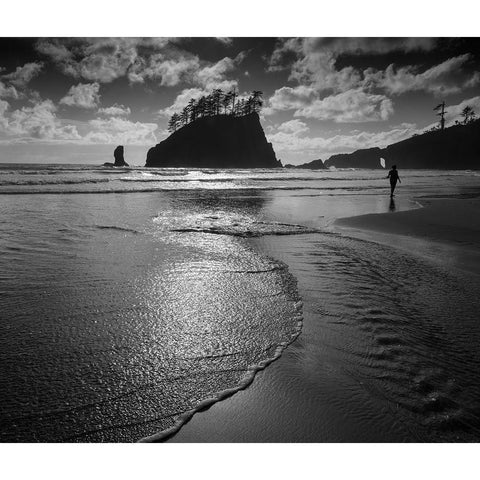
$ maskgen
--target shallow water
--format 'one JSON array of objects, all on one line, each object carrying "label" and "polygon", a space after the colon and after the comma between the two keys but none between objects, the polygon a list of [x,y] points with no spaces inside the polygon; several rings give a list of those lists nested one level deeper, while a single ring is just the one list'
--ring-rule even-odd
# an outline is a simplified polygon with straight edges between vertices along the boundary
[{"label": "shallow water", "polygon": [[290,272],[298,279],[298,289],[303,301],[303,333],[283,354],[281,358],[258,376],[252,386],[192,419],[171,441],[176,442],[443,442],[447,441],[476,442],[480,437],[480,370],[478,313],[480,284],[480,276],[457,270],[447,270],[432,262],[400,252],[393,248],[335,234],[316,233],[298,236],[254,239],[258,248],[288,264]]},{"label": "shallow water", "polygon": [[[290,262],[292,274],[302,269],[300,289],[306,308],[303,341],[295,345],[301,377],[311,378],[316,390],[322,390],[322,382],[314,379],[326,366],[319,364],[327,358],[331,368],[335,370],[335,390],[328,399],[341,407],[350,425],[357,424],[357,430],[352,437],[366,441],[391,440],[402,441],[477,441],[480,437],[480,357],[477,347],[480,340],[480,331],[478,323],[480,276],[459,271],[448,271],[434,264],[384,246],[349,238],[316,235],[289,240],[287,248],[285,244],[281,248],[289,252],[280,257]],[[346,442],[345,427],[339,426],[336,433]],[[307,392],[304,398],[315,398]],[[303,408],[296,402],[295,408]]]},{"label": "shallow water", "polygon": [[[32,205],[30,196],[14,197],[14,202],[4,202],[4,218],[9,219],[2,224],[1,299],[1,362],[0,389],[2,393],[1,435],[3,440],[44,441],[85,440],[135,440],[173,426],[181,414],[194,408],[203,400],[249,380],[258,364],[275,356],[278,348],[292,341],[299,329],[300,311],[295,282],[284,265],[256,252],[237,236],[172,232],[170,226],[184,220],[186,205],[169,208],[168,201],[143,194],[132,198],[96,196],[43,196]],[[22,222],[13,222],[19,211],[23,211]],[[193,204],[187,211],[206,209]]]},{"label": "shallow water", "polygon": [[[166,431],[185,421],[204,402],[248,385],[254,375],[298,336],[302,312],[296,278],[308,278],[310,283],[299,286],[306,305],[303,314],[318,323],[315,332],[306,323],[301,337],[286,352],[298,354],[298,375],[308,378],[329,365],[337,373],[315,391],[342,392],[342,378],[369,387],[368,402],[350,399],[347,388],[335,407],[345,416],[355,415],[366,432],[376,432],[386,416],[374,416],[378,398],[386,399],[382,412],[397,404],[403,413],[389,418],[388,428],[401,422],[410,425],[402,439],[428,438],[428,424],[437,433],[446,423],[444,438],[472,439],[477,427],[474,397],[478,395],[478,355],[470,351],[478,337],[473,312],[477,312],[477,284],[421,267],[416,260],[376,245],[331,234],[330,223],[340,216],[389,211],[385,182],[376,171],[247,171],[108,169],[86,167],[2,165],[0,169],[0,243],[1,441],[133,441]],[[478,186],[471,172],[410,172],[406,171],[396,210],[419,208],[411,193],[470,193]],[[266,236],[294,245],[287,255],[249,238]],[[308,342],[317,353],[325,348],[324,339],[333,345],[328,356],[302,355],[301,346]],[[393,427],[384,438],[399,438]],[[304,438],[308,440],[312,428],[304,427]],[[315,429],[324,441],[324,429]]]}]

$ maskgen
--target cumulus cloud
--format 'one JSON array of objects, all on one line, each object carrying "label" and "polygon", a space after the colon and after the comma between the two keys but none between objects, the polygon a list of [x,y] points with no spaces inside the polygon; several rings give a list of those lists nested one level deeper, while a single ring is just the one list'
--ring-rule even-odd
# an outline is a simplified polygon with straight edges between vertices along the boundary
[{"label": "cumulus cloud", "polygon": [[124,106],[124,105],[115,104],[109,107],[101,108],[98,110],[98,114],[110,116],[126,116],[130,115],[131,111],[129,107]]},{"label": "cumulus cloud", "polygon": [[107,83],[125,75],[128,69],[134,62],[137,57],[137,47],[139,43],[137,39],[123,38],[112,39],[104,38],[94,38],[86,39],[72,38],[70,39],[47,39],[41,40],[36,44],[37,51],[49,57],[65,74],[96,82]]},{"label": "cumulus cloud", "polygon": [[330,120],[337,123],[383,121],[388,119],[394,112],[392,101],[384,95],[367,93],[358,88],[320,98],[316,90],[310,87],[300,85],[296,87],[283,87],[275,91],[273,95],[268,101],[267,108],[263,111],[266,115],[285,110],[294,110],[294,117],[314,118],[321,120]]},{"label": "cumulus cloud", "polygon": [[228,89],[237,84],[236,80],[231,80],[227,79],[227,75],[234,70],[244,57],[244,53],[242,52],[234,58],[226,57],[214,63],[202,62],[198,56],[187,53],[177,53],[172,59],[170,51],[169,55],[161,53],[153,55],[148,59],[139,58],[129,71],[128,78],[133,83],[137,82],[142,83],[147,79],[156,80],[161,86],[175,86],[181,83],[194,85],[200,88],[211,90],[215,88],[219,88]]},{"label": "cumulus cloud", "polygon": [[154,123],[133,122],[119,117],[97,118],[86,122],[77,122],[82,129],[83,133],[79,133],[77,126],[57,117],[56,113],[57,109],[53,102],[47,99],[39,101],[32,106],[10,111],[8,102],[0,99],[0,130],[6,137],[6,141],[15,143],[27,141],[46,142],[60,142],[80,144],[114,144],[137,145],[151,145],[157,142],[155,132],[159,126]]},{"label": "cumulus cloud", "polygon": [[349,65],[339,67],[338,59],[340,55],[386,54],[392,52],[429,51],[437,46],[437,40],[430,38],[292,38],[285,39],[278,43],[269,60],[269,71],[290,68],[289,80],[295,81],[302,85],[311,87],[319,91],[329,91],[339,93],[360,88],[368,92],[372,89],[381,89],[385,94],[399,95],[410,91],[421,90],[438,95],[457,93],[466,88],[474,87],[480,84],[480,72],[469,72],[464,68],[473,57],[469,54],[459,55],[421,71],[418,66],[404,66],[397,68],[392,64],[384,70],[369,68],[365,70]]},{"label": "cumulus cloud", "polygon": [[0,106],[0,112],[3,119],[1,123],[3,128],[4,133],[11,136],[24,137],[41,140],[79,140],[80,136],[75,126],[71,125],[63,125],[56,115],[56,108],[51,100],[44,100],[37,103],[30,107],[25,107],[12,111],[8,117],[5,116],[6,109],[4,109],[5,105]]},{"label": "cumulus cloud", "polygon": [[197,56],[189,55],[181,55],[175,58],[169,58],[162,54],[154,54],[147,61],[141,58],[136,61],[128,75],[129,80],[133,83],[142,83],[147,79],[158,80],[159,84],[163,86],[174,86],[179,84],[182,80],[190,78],[200,67],[200,61]]},{"label": "cumulus cloud", "polygon": [[307,124],[297,119],[296,119],[284,122],[277,127],[278,131],[288,133],[296,136],[300,135],[309,131]]},{"label": "cumulus cloud", "polygon": [[5,132],[8,127],[8,120],[6,117],[6,113],[9,108],[9,103],[6,101],[0,99],[0,129]]},{"label": "cumulus cloud", "polygon": [[204,67],[195,73],[194,79],[204,88],[211,89],[215,88],[224,81],[227,73],[235,69],[237,64],[237,60],[227,57],[226,57],[213,64]]},{"label": "cumulus cloud", "polygon": [[15,87],[12,85],[6,85],[2,82],[0,80],[0,98],[10,98],[17,99],[19,98],[19,94]]},{"label": "cumulus cloud", "polygon": [[233,39],[230,37],[215,37],[217,41],[218,41],[223,44],[227,46],[229,46],[233,43]]},{"label": "cumulus cloud", "polygon": [[37,51],[47,56],[67,75],[100,83],[108,83],[120,77],[127,77],[131,83],[143,83],[147,80],[158,82],[162,86],[172,87],[184,82],[191,85],[205,87],[218,84],[227,80],[225,76],[236,65],[243,59],[243,53],[232,59],[227,57],[215,63],[200,60],[198,56],[180,48],[178,39],[158,38],[104,38],[80,39],[48,39],[40,40],[36,45]]},{"label": "cumulus cloud", "polygon": [[91,143],[112,144],[141,145],[151,145],[158,142],[154,132],[158,129],[158,125],[154,123],[148,123],[134,122],[124,119],[116,117],[112,117],[107,119],[97,118],[89,121],[90,130],[85,137],[86,141]]},{"label": "cumulus cloud", "polygon": [[287,110],[298,109],[308,105],[317,98],[317,93],[313,88],[306,86],[300,85],[296,87],[282,87],[276,90],[272,96],[270,97],[264,110],[264,114],[268,115],[277,111],[283,111]]},{"label": "cumulus cloud", "polygon": [[392,101],[384,95],[378,95],[366,93],[360,89],[356,89],[325,97],[325,98],[315,100],[306,106],[295,111],[294,116],[299,116],[307,118],[315,118],[321,120],[331,120],[338,123],[382,121],[387,120],[394,112]]},{"label": "cumulus cloud", "polygon": [[[337,42],[319,38],[290,38],[280,42],[273,52],[269,60],[268,70],[273,71],[286,68],[290,69],[289,80],[294,80],[301,84],[312,86],[319,90],[332,90],[336,92],[344,91],[358,86],[362,79],[361,72],[350,65],[337,70],[336,61],[337,57],[342,51],[340,47],[342,39],[331,39]],[[359,41],[359,45],[363,44],[361,39],[349,39]],[[348,47],[347,43],[344,48]]]},{"label": "cumulus cloud", "polygon": [[33,62],[25,64],[21,67],[17,67],[15,71],[11,73],[1,76],[11,84],[19,88],[24,88],[33,78],[39,74],[43,67],[43,64],[40,62]]},{"label": "cumulus cloud", "polygon": [[475,75],[469,75],[463,70],[463,66],[471,59],[471,54],[466,54],[451,58],[420,73],[418,67],[412,66],[407,66],[396,69],[394,65],[389,65],[384,72],[374,72],[370,70],[366,72],[367,81],[372,81],[379,87],[384,88],[387,92],[397,95],[410,91],[421,90],[437,94],[450,94],[459,92],[466,87],[471,87],[480,84],[480,77],[477,72]]},{"label": "cumulus cloud", "polygon": [[65,105],[88,109],[96,108],[99,102],[100,98],[99,92],[100,86],[97,82],[89,84],[79,84],[70,88],[66,96],[61,99],[60,103]]},{"label": "cumulus cloud", "polygon": [[308,69],[309,65],[313,65],[319,61],[318,54],[320,54],[324,60],[328,61],[337,57],[342,54],[358,55],[367,54],[385,54],[393,52],[428,51],[434,49],[438,41],[434,38],[415,38],[409,37],[405,38],[397,37],[384,38],[376,37],[312,37],[279,39],[268,61],[268,70],[273,71],[293,67],[293,71],[301,66],[295,63],[301,59],[304,68]]}]

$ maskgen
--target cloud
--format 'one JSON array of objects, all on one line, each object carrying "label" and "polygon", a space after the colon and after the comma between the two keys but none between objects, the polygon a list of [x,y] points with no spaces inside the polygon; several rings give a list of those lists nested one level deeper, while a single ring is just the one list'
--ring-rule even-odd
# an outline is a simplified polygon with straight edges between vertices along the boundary
[{"label": "cloud", "polygon": [[394,65],[389,65],[384,72],[374,72],[370,70],[366,72],[366,77],[367,81],[372,81],[379,87],[384,88],[387,92],[397,95],[410,91],[418,91],[423,90],[437,95],[457,93],[461,91],[465,88],[476,86],[480,83],[480,76],[478,72],[473,75],[466,73],[462,68],[472,57],[469,53],[451,58],[420,73],[418,67],[412,66],[407,66],[396,69]]},{"label": "cloud", "polygon": [[139,58],[128,74],[129,80],[133,83],[143,83],[147,79],[158,81],[161,86],[167,86],[171,87],[179,85],[180,83],[189,84],[205,89],[212,90],[215,88],[220,88],[227,89],[237,85],[237,80],[227,80],[227,74],[233,71],[243,59],[245,54],[242,52],[234,58],[226,57],[214,63],[202,62],[198,56],[190,54],[186,52],[182,53],[178,52],[172,57],[171,50],[168,55],[161,53],[153,55],[147,60]]},{"label": "cloud", "polygon": [[437,46],[437,38],[415,38],[409,37],[405,38],[395,37],[388,38],[370,37],[313,37],[299,38],[281,38],[277,43],[268,61],[268,71],[275,71],[293,67],[294,70],[301,65],[294,65],[298,60],[308,70],[309,66],[314,66],[318,61],[317,55],[321,55],[326,61],[337,58],[341,54],[359,55],[372,54],[385,54],[393,52],[430,51]]},{"label": "cloud", "polygon": [[281,124],[277,127],[278,131],[283,132],[297,136],[309,131],[307,124],[297,119],[294,119]]},{"label": "cloud", "polygon": [[5,115],[6,110],[5,105],[0,104],[0,114],[2,118],[0,124],[7,135],[19,137],[27,137],[31,139],[46,140],[79,140],[80,136],[75,126],[69,125],[63,125],[61,121],[56,117],[56,108],[51,100],[42,100],[30,107],[25,107],[13,111],[7,118]]},{"label": "cloud", "polygon": [[78,132],[77,125],[72,125],[68,121],[60,119],[56,116],[56,107],[51,100],[42,100],[30,107],[26,107],[10,112],[8,102],[0,99],[0,131],[7,136],[1,143],[41,142],[45,143],[54,142],[82,144],[114,144],[137,145],[151,145],[158,142],[154,133],[158,127],[155,123],[134,122],[116,117],[94,119],[87,122],[76,122],[84,130],[82,135]]},{"label": "cloud", "polygon": [[359,88],[320,98],[317,91],[311,87],[301,85],[296,87],[283,87],[275,91],[268,101],[267,106],[264,110],[265,115],[273,114],[277,111],[294,110],[294,117],[314,118],[321,120],[330,120],[337,123],[383,121],[388,119],[393,113],[393,105],[391,100],[384,95],[367,93]]},{"label": "cloud", "polygon": [[48,57],[52,60],[57,63],[67,63],[73,56],[72,52],[68,50],[66,46],[55,40],[45,40],[39,40],[36,44],[36,50],[40,53]]},{"label": "cloud", "polygon": [[15,71],[11,73],[6,75],[1,76],[11,84],[19,88],[24,88],[33,78],[39,74],[43,67],[43,63],[39,62],[33,62],[25,64],[21,67],[17,67]]},{"label": "cloud", "polygon": [[317,98],[317,93],[313,88],[301,85],[294,87],[282,87],[276,90],[272,96],[268,100],[266,108],[263,111],[265,115],[271,114],[277,111],[282,111],[302,108],[302,107],[306,106],[312,102]]},{"label": "cloud", "polygon": [[66,96],[65,96],[60,100],[60,104],[87,109],[97,108],[100,98],[99,92],[100,86],[97,82],[89,84],[79,84],[70,88]]},{"label": "cloud", "polygon": [[114,104],[114,105],[105,108],[101,108],[98,110],[98,114],[110,116],[126,116],[130,115],[131,111],[130,108],[123,105]]},{"label": "cloud", "polygon": [[19,94],[15,87],[11,85],[6,85],[2,82],[0,80],[0,98],[10,98],[17,99],[19,98]]},{"label": "cloud", "polygon": [[437,44],[437,39],[425,37],[416,38],[412,37],[326,37],[322,38],[308,38],[304,40],[308,47],[303,46],[307,51],[326,50],[336,55],[345,54],[357,55],[374,54],[385,54],[395,52],[429,51],[435,48]]},{"label": "cloud", "polygon": [[85,141],[90,143],[111,144],[138,145],[151,145],[157,143],[157,139],[154,132],[158,129],[158,125],[154,123],[148,123],[134,122],[124,119],[116,117],[112,117],[107,119],[97,118],[88,122],[91,129],[85,137]]},{"label": "cloud", "polygon": [[165,86],[177,86],[182,80],[190,78],[200,67],[200,61],[198,57],[191,55],[180,55],[175,58],[168,58],[163,54],[154,54],[147,61],[141,58],[133,65],[131,70],[128,75],[130,82],[135,83],[143,83],[147,79],[158,80],[160,85]]},{"label": "cloud", "polygon": [[57,64],[64,73],[71,76],[101,83],[108,83],[126,74],[127,70],[134,62],[137,57],[137,45],[141,43],[138,39],[122,38],[113,39],[105,38],[92,38],[88,39],[73,38],[69,39],[48,39],[40,40],[36,45],[37,51],[49,57],[53,62]]},{"label": "cloud", "polygon": [[351,123],[381,121],[385,121],[392,115],[394,110],[392,101],[384,95],[378,95],[366,93],[360,89],[356,89],[329,96],[322,99],[317,99],[306,106],[295,111],[294,116],[299,116],[307,118],[313,118],[321,120],[331,120],[337,123]]},{"label": "cloud", "polygon": [[161,86],[173,87],[182,83],[208,88],[226,81],[226,74],[241,62],[245,54],[241,53],[233,59],[227,57],[215,63],[200,60],[198,56],[179,47],[181,39],[155,38],[128,38],[52,39],[44,39],[37,42],[36,47],[37,51],[47,56],[67,75],[100,83],[109,83],[120,77],[127,77],[131,83],[144,83],[148,80],[157,82]]},{"label": "cloud", "polygon": [[215,37],[216,40],[225,45],[228,46],[232,45],[233,41],[233,38],[229,37]]},{"label": "cloud", "polygon": [[[201,86],[207,89],[221,88],[217,86],[221,84],[225,81],[226,74],[234,70],[240,61],[236,59],[225,57],[217,62],[208,66],[204,67],[195,73],[194,78],[195,83],[197,83]],[[241,56],[236,58],[242,58]]]},{"label": "cloud", "polygon": [[0,99],[0,129],[5,132],[8,128],[8,120],[6,117],[6,113],[9,108],[9,103],[6,101]]},{"label": "cloud", "polygon": [[268,70],[273,71],[286,68],[290,69],[289,80],[295,81],[302,85],[311,87],[320,92],[327,91],[337,93],[360,89],[367,91],[380,88],[384,93],[398,95],[411,91],[425,91],[436,95],[457,93],[466,88],[476,87],[480,82],[480,72],[467,73],[464,68],[473,57],[469,54],[460,55],[446,60],[440,64],[432,66],[421,72],[418,66],[404,66],[397,68],[392,64],[384,70],[369,68],[362,70],[351,65],[339,67],[338,58],[342,55],[356,56],[361,55],[383,55],[393,52],[429,51],[437,47],[438,41],[433,38],[292,38],[279,41],[269,60]]},{"label": "cloud", "polygon": [[336,64],[338,56],[345,53],[356,54],[386,53],[397,50],[405,51],[422,47],[426,48],[431,39],[425,41],[416,39],[349,38],[290,38],[279,41],[269,60],[268,70],[273,71],[290,68],[289,80],[296,81],[300,84],[311,86],[320,91],[329,90],[336,92],[341,92],[360,87],[362,80],[362,72],[352,66],[346,66],[339,69]]}]

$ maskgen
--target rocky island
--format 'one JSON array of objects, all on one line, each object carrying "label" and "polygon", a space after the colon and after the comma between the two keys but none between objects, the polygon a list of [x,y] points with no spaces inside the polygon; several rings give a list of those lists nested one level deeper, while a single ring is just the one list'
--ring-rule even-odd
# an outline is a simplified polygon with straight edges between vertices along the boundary
[{"label": "rocky island", "polygon": [[318,159],[301,165],[297,165],[287,164],[286,163],[285,168],[296,168],[317,170],[318,169],[325,169],[327,168],[324,163],[322,159]]},{"label": "rocky island", "polygon": [[179,114],[174,114],[169,123],[170,136],[149,150],[145,167],[225,168],[271,168],[282,167],[281,162],[277,159],[271,143],[266,139],[258,113],[262,103],[260,98],[261,92],[253,92],[249,98],[235,101],[237,95],[235,91],[224,94],[221,90],[215,90],[212,94],[196,101],[192,99],[187,107]]},{"label": "rocky island", "polygon": [[124,147],[120,145],[115,148],[114,153],[114,163],[108,162],[107,162],[103,164],[104,166],[115,167],[119,167],[130,166],[125,162],[124,157]]}]

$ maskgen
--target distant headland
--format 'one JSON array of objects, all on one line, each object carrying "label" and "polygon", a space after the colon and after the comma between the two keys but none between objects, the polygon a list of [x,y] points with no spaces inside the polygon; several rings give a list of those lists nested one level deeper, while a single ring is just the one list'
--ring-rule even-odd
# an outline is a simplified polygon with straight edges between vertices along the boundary
[{"label": "distant headland", "polygon": [[218,88],[210,95],[191,100],[181,113],[174,113],[169,122],[170,136],[147,152],[146,167],[226,168],[271,168],[282,167],[281,162],[277,159],[271,143],[267,141],[258,115],[263,104],[260,91],[255,91],[247,98],[239,98],[235,90],[225,93]]},{"label": "distant headland", "polygon": [[382,168],[381,161],[382,158],[386,169],[395,164],[400,168],[411,169],[445,169],[449,170],[470,169],[480,169],[480,120],[474,120],[464,123],[458,123],[448,128],[437,128],[390,145],[384,148],[377,147],[357,150],[349,154],[340,154],[334,155],[324,162],[324,167],[317,161],[303,164],[295,167],[313,169],[328,167],[345,168],[364,168],[371,169]]}]

